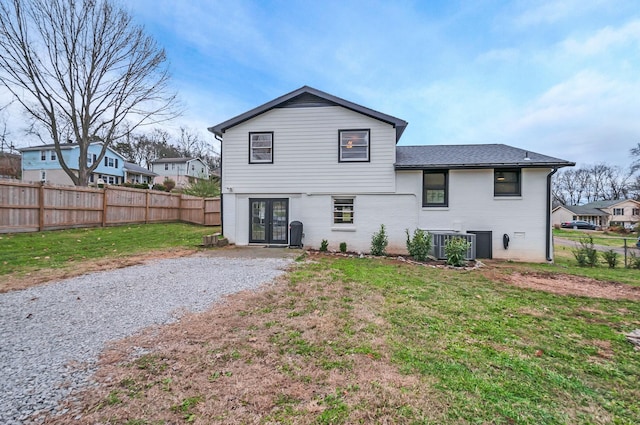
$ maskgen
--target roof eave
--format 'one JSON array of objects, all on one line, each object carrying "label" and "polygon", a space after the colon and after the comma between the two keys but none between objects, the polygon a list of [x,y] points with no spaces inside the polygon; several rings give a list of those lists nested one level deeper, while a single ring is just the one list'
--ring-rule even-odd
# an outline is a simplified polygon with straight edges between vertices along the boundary
[{"label": "roof eave", "polygon": [[394,164],[395,170],[409,170],[432,169],[483,169],[506,168],[514,167],[519,168],[560,168],[570,166],[575,166],[575,163],[571,162],[545,163],[536,163],[528,161],[524,163],[520,162],[516,163],[476,163],[454,164]]},{"label": "roof eave", "polygon": [[268,111],[289,100],[304,93],[308,93],[326,99],[343,107],[389,124],[396,128],[396,144],[409,123],[397,118],[354,103],[308,86],[303,87],[286,94],[217,125],[208,128],[208,130],[220,138],[226,130],[242,123]]}]

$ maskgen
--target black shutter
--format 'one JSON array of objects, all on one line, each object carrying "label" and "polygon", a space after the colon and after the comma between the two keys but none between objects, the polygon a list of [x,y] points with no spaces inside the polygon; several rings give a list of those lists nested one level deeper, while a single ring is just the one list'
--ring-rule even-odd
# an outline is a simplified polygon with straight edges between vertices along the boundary
[{"label": "black shutter", "polygon": [[118,158],[116,158],[115,161],[115,168],[118,168]]},{"label": "black shutter", "polygon": [[108,166],[108,159],[105,155],[104,160],[104,165],[105,167]]}]

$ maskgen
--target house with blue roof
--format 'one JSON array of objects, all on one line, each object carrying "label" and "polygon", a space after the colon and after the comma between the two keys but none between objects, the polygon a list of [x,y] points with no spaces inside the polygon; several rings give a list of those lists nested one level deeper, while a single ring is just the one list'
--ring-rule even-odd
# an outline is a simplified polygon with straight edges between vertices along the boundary
[{"label": "house with blue roof", "polygon": [[305,86],[209,128],[221,144],[221,177],[223,233],[233,244],[242,245],[287,246],[290,242],[290,225],[302,226],[303,244],[318,248],[323,240],[329,241],[329,249],[336,249],[344,241],[350,251],[369,252],[372,236],[384,223],[388,236],[387,252],[406,253],[406,230],[423,229],[435,235],[459,235],[474,240],[474,257],[537,261],[551,261],[553,257],[551,226],[551,177],[559,169],[576,163],[502,144],[415,146],[397,145],[408,125],[406,121],[351,102],[310,87]]}]

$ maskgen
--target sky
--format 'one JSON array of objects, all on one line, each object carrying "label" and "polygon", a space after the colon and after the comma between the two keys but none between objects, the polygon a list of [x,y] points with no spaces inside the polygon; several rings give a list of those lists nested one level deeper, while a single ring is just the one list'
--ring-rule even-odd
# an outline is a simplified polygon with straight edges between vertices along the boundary
[{"label": "sky", "polygon": [[184,115],[169,125],[175,130],[181,126],[197,129],[214,144],[218,143],[205,129],[306,85],[410,122],[399,144],[407,145],[502,143],[576,162],[579,167],[603,162],[627,168],[632,161],[628,151],[640,142],[640,3],[636,0],[515,0],[343,1],[147,0],[132,0],[125,3],[134,18],[166,50],[173,77],[172,83],[185,107]]}]

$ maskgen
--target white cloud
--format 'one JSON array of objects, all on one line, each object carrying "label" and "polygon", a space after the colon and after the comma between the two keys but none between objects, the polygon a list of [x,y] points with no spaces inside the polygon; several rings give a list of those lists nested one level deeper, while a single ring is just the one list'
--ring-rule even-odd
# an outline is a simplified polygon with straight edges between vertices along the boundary
[{"label": "white cloud", "polygon": [[606,5],[609,0],[592,0],[588,1],[580,0],[552,0],[542,1],[534,0],[532,1],[522,1],[517,4],[525,10],[513,18],[513,23],[520,27],[527,27],[545,24],[553,24],[559,21],[574,18],[578,15],[582,15],[599,7],[604,4]]},{"label": "white cloud", "polygon": [[584,40],[568,39],[561,44],[568,53],[582,55],[595,55],[606,51],[607,49],[631,43],[637,43],[640,47],[640,20],[634,20],[621,27],[617,28],[610,26],[604,27],[591,36]]}]

